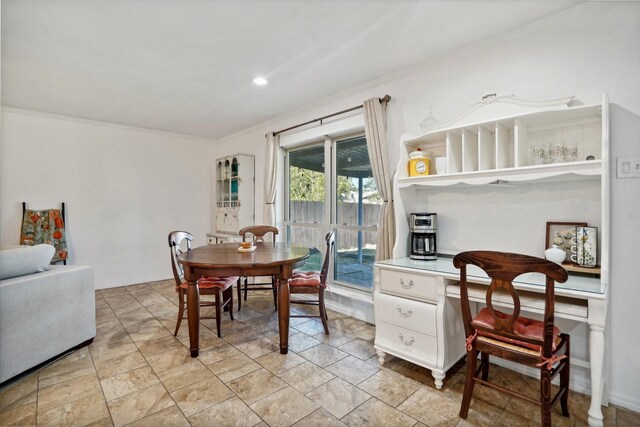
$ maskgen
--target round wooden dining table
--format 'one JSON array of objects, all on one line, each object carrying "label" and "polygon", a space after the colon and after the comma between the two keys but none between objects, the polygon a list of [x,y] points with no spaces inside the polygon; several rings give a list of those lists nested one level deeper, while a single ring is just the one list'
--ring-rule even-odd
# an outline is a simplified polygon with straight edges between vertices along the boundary
[{"label": "round wooden dining table", "polygon": [[203,276],[268,276],[275,275],[278,280],[278,309],[280,348],[280,354],[287,354],[288,350],[289,313],[290,297],[288,281],[291,277],[294,269],[304,264],[304,260],[309,257],[309,248],[281,242],[255,243],[256,250],[252,252],[238,252],[239,243],[230,243],[204,246],[195,248],[179,255],[178,260],[183,267],[185,279],[188,283],[187,296],[187,316],[189,331],[191,357],[197,357],[199,353],[199,343],[200,309],[199,292],[196,281]]}]

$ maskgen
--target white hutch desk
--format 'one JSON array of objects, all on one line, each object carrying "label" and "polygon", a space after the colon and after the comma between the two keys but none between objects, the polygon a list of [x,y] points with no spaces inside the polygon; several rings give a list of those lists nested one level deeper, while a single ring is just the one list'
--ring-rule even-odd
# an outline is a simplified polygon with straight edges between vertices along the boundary
[{"label": "white hutch desk", "polygon": [[[605,93],[600,104],[574,105],[573,97],[546,102],[526,101],[510,97],[484,98],[454,120],[440,124],[439,128],[417,136],[404,134],[399,141],[397,166],[393,181],[393,192],[396,238],[392,259],[375,263],[374,304],[376,327],[375,347],[381,364],[388,353],[431,369],[437,389],[441,387],[445,372],[465,354],[459,297],[459,271],[453,267],[451,258],[441,257],[436,261],[416,261],[408,258],[409,216],[411,212],[434,212],[438,214],[438,254],[455,254],[462,251],[481,249],[523,253],[543,257],[544,248],[544,231],[546,222],[580,220],[598,228],[600,278],[571,275],[566,283],[556,285],[555,317],[588,324],[588,331],[580,327],[578,338],[588,342],[587,362],[572,358],[590,380],[591,404],[588,412],[590,425],[603,425],[601,404],[606,402],[605,390],[606,326],[609,286],[609,129],[608,98]],[[543,280],[535,275],[523,275],[514,284],[518,289],[523,311],[539,314],[543,312]],[[428,157],[446,157],[447,172],[440,175],[431,167],[429,176],[409,177],[407,167],[409,154],[419,146]],[[490,282],[482,271],[469,267],[470,296],[475,304],[484,302],[482,288]],[[562,151],[565,147],[575,148],[577,155],[540,160],[532,156],[533,152],[554,148]],[[501,302],[494,293],[494,304]]]}]

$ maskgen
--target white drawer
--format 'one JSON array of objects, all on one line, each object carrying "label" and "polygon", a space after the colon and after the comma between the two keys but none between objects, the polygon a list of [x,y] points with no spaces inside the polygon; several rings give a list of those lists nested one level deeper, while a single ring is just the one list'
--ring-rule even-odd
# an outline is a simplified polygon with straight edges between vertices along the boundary
[{"label": "white drawer", "polygon": [[435,301],[437,297],[436,290],[436,277],[432,276],[415,274],[405,272],[382,269],[380,271],[380,286],[382,291],[401,295],[405,295],[414,298]]},{"label": "white drawer", "polygon": [[379,322],[376,326],[378,330],[378,337],[376,343],[384,347],[393,349],[393,352],[388,351],[397,356],[402,357],[410,356],[411,358],[428,363],[435,364],[437,357],[437,338],[397,326],[383,322]]},{"label": "white drawer", "polygon": [[432,336],[436,337],[436,304],[415,301],[385,294],[378,294],[375,302],[378,313],[379,320],[407,329],[423,333]]}]

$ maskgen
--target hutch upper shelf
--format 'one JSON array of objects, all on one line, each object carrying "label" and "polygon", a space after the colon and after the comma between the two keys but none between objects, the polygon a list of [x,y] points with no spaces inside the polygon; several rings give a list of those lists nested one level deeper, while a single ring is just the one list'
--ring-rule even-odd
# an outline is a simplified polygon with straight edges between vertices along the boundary
[{"label": "hutch upper shelf", "polygon": [[[523,182],[546,180],[588,179],[598,177],[602,174],[602,108],[601,104],[540,111],[506,117],[496,120],[473,123],[432,131],[415,137],[405,134],[401,140],[400,157],[396,177],[399,188],[415,185],[438,186],[463,184],[476,185],[499,183],[504,181]],[[431,161],[430,175],[421,177],[409,177],[406,168],[409,153],[418,147],[430,157],[446,157],[447,173],[436,175]]]}]

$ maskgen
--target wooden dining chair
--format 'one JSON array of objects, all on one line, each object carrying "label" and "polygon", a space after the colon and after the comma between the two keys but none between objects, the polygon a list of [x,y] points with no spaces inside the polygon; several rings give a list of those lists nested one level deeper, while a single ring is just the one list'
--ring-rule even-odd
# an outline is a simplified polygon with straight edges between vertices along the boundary
[{"label": "wooden dining chair", "polygon": [[[200,301],[200,307],[215,306],[216,313],[215,317],[200,316],[200,319],[216,319],[216,324],[218,337],[222,338],[221,331],[221,317],[223,309],[228,306],[228,310],[230,315],[231,320],[234,320],[233,313],[233,294],[232,289],[234,282],[240,286],[239,277],[235,276],[223,277],[203,277],[196,282],[201,296],[208,295],[212,295],[215,297],[214,301]],[[188,284],[184,279],[184,273],[182,267],[176,258],[183,252],[182,247],[183,242],[186,246],[186,251],[191,250],[192,234],[184,231],[172,231],[168,236],[168,241],[171,252],[171,263],[177,291],[179,298],[179,302],[178,317],[174,336],[176,336],[181,325],[182,320],[187,318],[185,314],[186,304],[185,305]]]},{"label": "wooden dining chair", "polygon": [[[453,260],[454,266],[460,269],[460,294],[463,320],[466,337],[466,377],[460,413],[461,418],[467,418],[475,383],[490,387],[540,406],[543,427],[551,426],[551,409],[560,400],[563,417],[569,417],[568,401],[570,364],[570,336],[561,332],[554,324],[554,282],[565,282],[568,277],[566,270],[559,265],[544,259],[519,254],[489,251],[470,251],[457,254]],[[535,399],[488,381],[490,355],[538,369],[540,373],[540,400]],[[515,278],[523,273],[540,273],[545,275],[545,300],[543,321],[536,320],[520,316],[520,299],[512,283]],[[486,307],[481,309],[475,316],[471,315],[467,277],[467,265],[473,265],[483,269],[491,279],[490,286],[481,288],[486,291]],[[510,294],[514,308],[511,314],[494,309],[492,298],[495,291]],[[551,398],[551,380],[560,373],[560,390]],[[476,368],[478,352],[481,356],[480,366]],[[479,287],[474,287],[475,293]]]},{"label": "wooden dining chair", "polygon": [[324,329],[326,335],[330,335],[327,322],[328,318],[325,307],[324,296],[329,268],[330,259],[335,245],[335,236],[336,230],[334,229],[325,235],[326,249],[325,256],[321,271],[295,272],[289,280],[290,294],[317,294],[319,299],[304,299],[290,300],[290,304],[296,304],[317,305],[319,308],[319,316],[314,315],[290,314],[290,317],[318,317],[321,319]]},{"label": "wooden dining chair", "polygon": [[[243,228],[239,231],[239,235],[242,236],[242,242],[251,241],[254,243],[261,242],[265,242],[265,236],[270,233],[272,234],[272,240],[274,243],[279,232],[278,228],[266,225],[257,225],[255,226],[248,226]],[[275,308],[277,311],[277,297],[276,276],[271,276],[270,282],[258,282],[248,283],[248,278],[243,278],[244,286],[244,300],[247,301],[247,295],[249,290],[253,291],[260,290],[271,290],[273,294]],[[240,291],[238,293],[238,299],[241,300]],[[238,312],[241,307],[241,301],[239,302]]]}]

